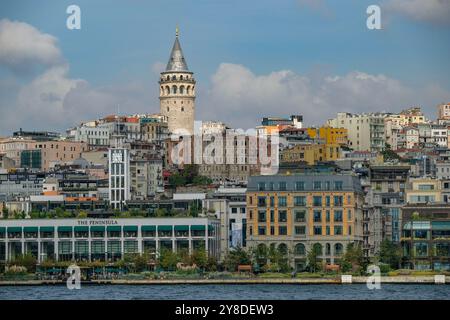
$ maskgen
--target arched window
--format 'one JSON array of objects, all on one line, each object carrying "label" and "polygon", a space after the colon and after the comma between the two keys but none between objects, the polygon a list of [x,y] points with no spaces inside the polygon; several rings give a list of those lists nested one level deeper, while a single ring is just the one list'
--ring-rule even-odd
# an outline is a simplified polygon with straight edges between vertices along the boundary
[{"label": "arched window", "polygon": [[170,77],[171,76],[167,75],[166,80],[170,80]]},{"label": "arched window", "polygon": [[184,112],[184,107],[181,107],[181,111]]},{"label": "arched window", "polygon": [[278,250],[279,252],[285,255],[286,254],[288,253],[288,249],[286,244],[282,243],[280,245],[279,243]]},{"label": "arched window", "polygon": [[172,87],[172,92],[173,94],[177,94],[177,87],[178,86],[174,85]]},{"label": "arched window", "polygon": [[300,243],[298,243],[295,247],[294,251],[296,255],[299,255],[304,256],[305,254],[305,248],[304,244]]},{"label": "arched window", "polygon": [[313,249],[316,253],[316,254],[320,256],[321,255],[323,255],[323,249],[321,244],[320,243],[316,243],[313,245]]},{"label": "arched window", "polygon": [[167,107],[167,111],[168,113],[170,109],[168,108],[170,107]]},{"label": "arched window", "polygon": [[176,80],[176,75],[173,75],[172,78],[172,80]]},{"label": "arched window", "polygon": [[189,96],[190,92],[190,86],[187,86],[186,88],[186,92]]},{"label": "arched window", "polygon": [[183,75],[180,75],[180,80],[183,80]]},{"label": "arched window", "polygon": [[169,95],[170,93],[170,87],[168,86],[164,87],[166,88],[166,95]]},{"label": "arched window", "polygon": [[340,243],[336,243],[334,247],[335,255],[338,256],[343,254],[343,245]]},{"label": "arched window", "polygon": [[178,93],[183,94],[184,94],[184,89],[186,88],[182,85],[181,87],[180,85],[180,92]]},{"label": "arched window", "polygon": [[328,243],[326,243],[326,248],[325,252],[327,252],[324,254],[328,255],[331,255],[331,245]]}]

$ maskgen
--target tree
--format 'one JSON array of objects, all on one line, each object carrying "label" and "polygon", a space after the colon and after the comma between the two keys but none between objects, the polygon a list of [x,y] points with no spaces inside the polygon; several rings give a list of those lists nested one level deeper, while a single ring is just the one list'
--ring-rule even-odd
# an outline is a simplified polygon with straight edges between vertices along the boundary
[{"label": "tree", "polygon": [[80,219],[87,218],[87,213],[84,211],[79,211],[77,215],[77,218]]},{"label": "tree", "polygon": [[386,239],[381,242],[381,243],[379,255],[379,261],[388,264],[391,268],[396,269],[398,269],[401,261],[402,255],[401,248],[390,240]]},{"label": "tree", "polygon": [[9,215],[9,211],[7,207],[5,206],[3,206],[2,211],[2,215],[4,219],[8,219]]},{"label": "tree", "polygon": [[321,267],[320,260],[318,257],[321,253],[321,249],[320,245],[316,244],[314,244],[310,251],[307,254],[307,266],[309,271],[311,272],[315,272],[320,271]]},{"label": "tree", "polygon": [[13,261],[10,262],[10,265],[22,266],[26,268],[28,272],[35,272],[36,268],[37,259],[29,253],[24,255],[16,257]]},{"label": "tree", "polygon": [[361,245],[353,243],[349,243],[346,248],[346,251],[341,262],[343,271],[346,271],[351,268],[352,269],[357,268],[364,269],[365,264],[364,259],[363,251]]},{"label": "tree", "polygon": [[161,267],[165,270],[167,270],[172,271],[176,269],[176,266],[179,261],[179,257],[176,253],[171,250],[165,249],[161,249],[159,257],[158,262]]},{"label": "tree", "polygon": [[198,250],[194,250],[191,257],[192,264],[196,264],[197,266],[198,267],[203,270],[206,268],[207,268],[208,262],[208,258],[205,249],[200,249]]},{"label": "tree", "polygon": [[242,248],[238,247],[233,250],[230,250],[226,256],[224,260],[224,264],[225,268],[229,271],[236,271],[239,264],[240,265],[247,265],[251,264],[251,258],[248,252]]},{"label": "tree", "polygon": [[381,153],[383,156],[384,161],[386,162],[390,160],[397,160],[399,161],[403,159],[396,153],[396,152],[392,150],[390,145],[386,143],[385,148]]}]

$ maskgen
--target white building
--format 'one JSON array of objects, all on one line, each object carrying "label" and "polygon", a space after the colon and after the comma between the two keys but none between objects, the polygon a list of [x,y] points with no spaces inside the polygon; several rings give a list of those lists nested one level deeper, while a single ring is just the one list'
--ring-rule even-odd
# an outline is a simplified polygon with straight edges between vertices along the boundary
[{"label": "white building", "polygon": [[336,128],[345,128],[348,132],[349,147],[356,151],[380,151],[384,149],[385,145],[385,137],[384,120],[388,114],[382,113],[358,114],[354,114],[342,112],[339,112],[336,118],[327,121],[328,126]]},{"label": "white building", "polygon": [[122,209],[125,201],[130,200],[130,157],[128,149],[120,148],[113,148],[109,150],[109,198],[112,208],[117,209]]}]

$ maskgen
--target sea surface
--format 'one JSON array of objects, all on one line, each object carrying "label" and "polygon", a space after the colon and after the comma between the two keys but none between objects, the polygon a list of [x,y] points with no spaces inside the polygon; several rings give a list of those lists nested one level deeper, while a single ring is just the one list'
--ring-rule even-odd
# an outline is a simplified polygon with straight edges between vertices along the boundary
[{"label": "sea surface", "polygon": [[234,285],[228,284],[224,285],[82,285],[80,289],[69,290],[65,285],[39,286],[0,286],[0,300],[88,300],[98,299],[103,300],[135,300],[139,299],[162,300],[207,300],[211,299],[230,300],[266,299],[275,300],[326,300],[330,299],[343,300],[408,300],[412,299],[429,300],[450,300],[450,285],[420,284],[382,284],[381,289],[369,290],[365,284],[338,285],[334,284],[307,285],[291,284],[256,284]]}]

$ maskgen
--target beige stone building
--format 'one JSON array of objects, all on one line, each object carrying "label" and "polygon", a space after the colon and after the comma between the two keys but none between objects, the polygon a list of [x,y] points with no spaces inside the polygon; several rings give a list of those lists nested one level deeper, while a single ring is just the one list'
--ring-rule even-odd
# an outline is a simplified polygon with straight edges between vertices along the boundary
[{"label": "beige stone building", "polygon": [[166,69],[161,74],[159,83],[160,87],[160,111],[161,115],[166,116],[168,120],[168,128],[171,133],[188,134],[192,135],[194,131],[195,97],[195,88],[196,82],[193,76],[193,72],[189,71],[179,42],[177,29],[176,37]]}]

